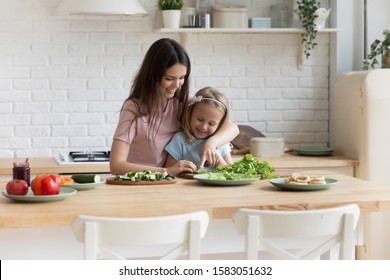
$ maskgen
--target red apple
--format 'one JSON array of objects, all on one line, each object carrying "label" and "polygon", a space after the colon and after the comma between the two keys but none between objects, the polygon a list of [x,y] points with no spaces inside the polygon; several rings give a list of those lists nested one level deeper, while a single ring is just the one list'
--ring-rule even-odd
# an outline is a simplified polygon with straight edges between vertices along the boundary
[{"label": "red apple", "polygon": [[28,184],[26,181],[22,180],[15,179],[13,180],[8,182],[6,186],[6,190],[8,194],[13,195],[20,195],[24,196],[27,194],[28,190]]}]

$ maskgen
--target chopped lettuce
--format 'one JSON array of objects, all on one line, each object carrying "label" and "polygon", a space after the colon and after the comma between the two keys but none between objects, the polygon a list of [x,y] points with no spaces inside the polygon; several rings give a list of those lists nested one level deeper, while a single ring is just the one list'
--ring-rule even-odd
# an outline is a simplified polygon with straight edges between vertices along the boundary
[{"label": "chopped lettuce", "polygon": [[258,175],[250,174],[242,174],[232,173],[224,171],[225,172],[215,173],[210,173],[208,179],[211,180],[241,180],[248,179],[259,178],[259,176]]},{"label": "chopped lettuce", "polygon": [[262,179],[266,179],[275,178],[272,174],[275,170],[275,168],[269,165],[269,163],[265,161],[260,161],[255,158],[250,154],[245,154],[243,158],[230,164],[224,166],[220,165],[214,171],[214,173],[232,173],[247,174],[258,175]]}]

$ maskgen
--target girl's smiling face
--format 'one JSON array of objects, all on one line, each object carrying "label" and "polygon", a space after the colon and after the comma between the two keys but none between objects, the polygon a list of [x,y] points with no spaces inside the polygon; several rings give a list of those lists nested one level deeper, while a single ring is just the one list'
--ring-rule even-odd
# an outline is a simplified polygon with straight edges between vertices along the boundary
[{"label": "girl's smiling face", "polygon": [[205,139],[209,137],[215,133],[218,128],[221,121],[225,113],[217,107],[207,103],[195,103],[191,116],[190,126],[194,136],[198,139]]},{"label": "girl's smiling face", "polygon": [[177,90],[181,88],[181,87],[185,81],[185,76],[187,72],[187,68],[185,65],[177,63],[170,67],[166,69],[161,81],[161,86],[163,91],[163,95],[167,100],[173,98]]}]

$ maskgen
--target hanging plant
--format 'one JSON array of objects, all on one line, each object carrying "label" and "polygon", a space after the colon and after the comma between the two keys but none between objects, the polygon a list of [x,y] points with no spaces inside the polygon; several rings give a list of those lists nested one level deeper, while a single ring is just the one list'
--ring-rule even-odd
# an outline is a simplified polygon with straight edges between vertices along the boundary
[{"label": "hanging plant", "polygon": [[306,59],[310,56],[311,52],[317,44],[315,41],[317,34],[317,26],[314,20],[318,17],[315,13],[320,6],[320,2],[313,0],[298,0],[297,3],[298,7],[295,11],[301,21],[302,26],[305,30],[305,32],[301,34],[302,38],[302,43],[304,46],[304,52]]},{"label": "hanging plant", "polygon": [[367,56],[367,57],[364,61],[363,70],[369,70],[370,68],[374,69],[376,64],[379,64],[378,57],[381,56],[382,58],[382,68],[390,68],[390,62],[388,62],[390,59],[390,30],[384,30],[383,32],[384,38],[382,41],[378,39],[374,40],[374,41],[370,46],[370,52]]}]

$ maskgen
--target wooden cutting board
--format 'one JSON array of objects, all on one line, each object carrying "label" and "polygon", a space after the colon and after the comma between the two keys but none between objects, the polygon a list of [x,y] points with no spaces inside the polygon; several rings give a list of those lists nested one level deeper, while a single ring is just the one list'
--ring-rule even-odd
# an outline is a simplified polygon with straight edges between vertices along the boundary
[{"label": "wooden cutting board", "polygon": [[234,147],[234,148],[239,150],[249,148],[250,146],[250,139],[254,137],[265,137],[263,134],[250,126],[244,125],[238,125],[239,131],[239,135],[231,141],[231,143]]},{"label": "wooden cutting board", "polygon": [[119,185],[156,185],[169,184],[173,184],[177,182],[176,180],[168,180],[150,181],[141,181],[119,180],[115,180],[115,177],[111,177],[106,179],[106,184]]},{"label": "wooden cutting board", "polygon": [[194,177],[195,173],[183,173],[185,174],[181,174],[180,177],[186,179],[194,179]]}]

